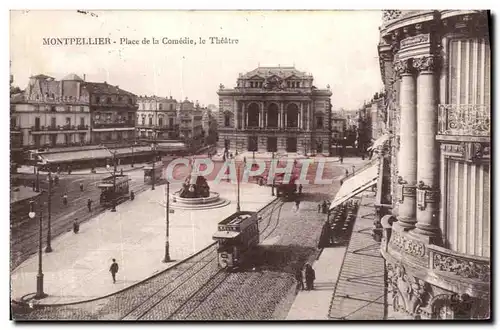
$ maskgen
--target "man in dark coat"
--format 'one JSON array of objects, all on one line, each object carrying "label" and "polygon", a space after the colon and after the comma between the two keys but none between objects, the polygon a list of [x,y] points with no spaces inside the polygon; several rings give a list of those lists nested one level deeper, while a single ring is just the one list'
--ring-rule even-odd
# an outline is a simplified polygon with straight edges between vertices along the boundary
[{"label": "man in dark coat", "polygon": [[305,268],[305,274],[306,286],[306,290],[313,290],[314,288],[315,272],[311,265],[309,264],[307,264]]},{"label": "man in dark coat", "polygon": [[113,283],[116,283],[116,273],[117,273],[119,268],[118,264],[117,264],[115,259],[112,259],[112,263],[109,270],[111,273],[113,281]]},{"label": "man in dark coat", "polygon": [[92,210],[91,205],[92,207],[92,200],[89,198],[88,197],[87,203],[88,211],[91,212]]},{"label": "man in dark coat", "polygon": [[298,268],[295,275],[295,278],[297,282],[297,289],[300,290],[304,290],[303,277],[302,269],[300,268]]}]

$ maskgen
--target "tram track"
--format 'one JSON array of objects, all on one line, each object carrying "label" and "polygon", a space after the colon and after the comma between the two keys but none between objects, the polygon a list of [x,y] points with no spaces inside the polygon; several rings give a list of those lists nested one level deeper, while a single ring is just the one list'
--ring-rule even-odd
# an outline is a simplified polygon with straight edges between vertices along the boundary
[{"label": "tram track", "polygon": [[[140,304],[120,319],[125,320],[152,320],[157,319],[160,314],[162,320],[180,320],[188,317],[218,288],[224,283],[231,273],[219,268],[217,261],[217,246],[214,242],[213,244],[182,262],[166,271],[173,271],[183,269],[180,273],[171,280],[161,286],[151,294]],[[260,235],[264,235],[263,240],[269,237],[274,231],[279,224],[281,209],[284,203],[281,199],[276,199],[259,212],[262,220],[267,219],[265,226],[261,231]],[[271,227],[273,217],[277,209],[276,223]],[[199,262],[193,262],[193,258],[198,258],[205,254]],[[161,304],[168,299],[169,304]]]},{"label": "tram track", "polygon": [[[58,212],[51,220],[51,227],[52,239],[53,239],[62,234],[71,230],[72,226],[72,221],[68,221],[69,217],[78,219],[80,223],[86,222],[99,215],[105,212],[108,208],[96,206],[92,212],[88,212],[86,204],[83,206],[72,209],[68,214],[68,209],[64,209],[63,212]],[[23,262],[30,256],[36,252],[38,247],[39,234],[38,230],[30,230],[30,232],[18,236],[12,239],[11,248],[11,270],[13,270]],[[149,188],[149,186],[141,182],[130,184],[130,188],[138,195]],[[100,192],[96,190],[96,195],[92,194],[91,196],[99,196]],[[44,211],[44,218],[46,218],[46,214]],[[43,237],[45,241],[45,235]]]}]

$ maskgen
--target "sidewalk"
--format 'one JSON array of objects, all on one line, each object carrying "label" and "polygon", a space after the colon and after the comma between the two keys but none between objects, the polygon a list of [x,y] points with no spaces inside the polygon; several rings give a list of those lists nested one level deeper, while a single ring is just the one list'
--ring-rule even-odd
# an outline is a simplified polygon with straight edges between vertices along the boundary
[{"label": "sidewalk", "polygon": [[[170,217],[170,256],[174,261],[167,264],[161,262],[164,256],[165,238],[165,208],[160,205],[164,203],[164,186],[159,186],[154,190],[149,190],[137,196],[134,201],[129,201],[119,205],[116,213],[106,212],[82,225],[78,234],[71,232],[65,233],[52,241],[53,252],[43,256],[44,290],[49,296],[39,302],[42,304],[63,304],[93,299],[114,293],[147,278],[156,273],[167,268],[200,250],[213,242],[212,235],[217,229],[217,223],[234,212],[236,208],[236,186],[225,182],[210,187],[222,197],[228,199],[232,202],[225,207],[209,210],[176,210]],[[11,273],[11,300],[30,299],[36,290],[36,277],[38,266],[38,256],[36,253]],[[242,210],[255,211],[263,207],[273,200],[269,188],[251,184],[242,184],[241,205]],[[119,265],[116,284],[112,283],[109,269],[112,258],[116,258]],[[171,192],[178,190],[181,184],[171,184]]]},{"label": "sidewalk", "polygon": [[348,246],[325,248],[317,261],[312,265],[316,273],[315,289],[311,291],[299,291],[291,308],[288,313],[287,320],[318,320],[349,319],[380,320],[384,318],[383,307],[384,264],[378,250],[380,245],[373,240],[371,236],[373,205],[373,192],[364,192],[359,195],[363,196]]},{"label": "sidewalk", "polygon": [[[95,169],[96,173],[91,173],[91,169],[76,169],[71,171],[71,175],[81,175],[104,174],[108,174],[111,172],[105,167],[97,167]],[[136,163],[133,167],[129,164],[117,166],[117,172],[119,173],[122,168],[124,172],[128,172],[143,168],[147,164],[143,163]],[[17,173],[33,174],[33,166],[23,165],[18,168]],[[64,175],[64,176],[68,175],[67,171],[61,171],[60,175]],[[40,174],[46,174],[49,172],[44,171],[40,171]],[[110,170],[113,171],[113,169]]]}]

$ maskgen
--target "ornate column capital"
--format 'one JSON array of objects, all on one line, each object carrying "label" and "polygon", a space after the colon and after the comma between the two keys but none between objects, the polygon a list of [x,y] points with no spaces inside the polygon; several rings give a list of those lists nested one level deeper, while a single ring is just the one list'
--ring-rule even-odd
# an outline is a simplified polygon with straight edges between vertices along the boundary
[{"label": "ornate column capital", "polygon": [[394,71],[398,77],[402,75],[410,75],[414,73],[413,59],[409,57],[409,59],[395,61],[394,64]]},{"label": "ornate column capital", "polygon": [[439,68],[439,58],[436,56],[430,55],[432,56],[425,56],[417,58],[414,59],[413,64],[414,68],[419,72],[434,72],[438,70]]}]

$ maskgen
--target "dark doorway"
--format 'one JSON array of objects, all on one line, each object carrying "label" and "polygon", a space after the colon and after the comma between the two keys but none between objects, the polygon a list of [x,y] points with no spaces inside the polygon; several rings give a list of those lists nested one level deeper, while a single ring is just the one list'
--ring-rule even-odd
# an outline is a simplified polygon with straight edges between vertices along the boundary
[{"label": "dark doorway", "polygon": [[279,112],[278,106],[276,103],[272,103],[271,105],[270,103],[267,113],[267,127],[276,128],[278,127],[278,110]]},{"label": "dark doorway", "polygon": [[268,137],[267,140],[267,151],[270,152],[277,152],[277,137]]},{"label": "dark doorway", "polygon": [[256,136],[249,136],[248,139],[248,146],[247,150],[250,151],[258,151],[258,137]]},{"label": "dark doorway", "polygon": [[286,151],[289,152],[297,152],[297,138],[293,137],[289,137],[291,138],[287,138]]}]

